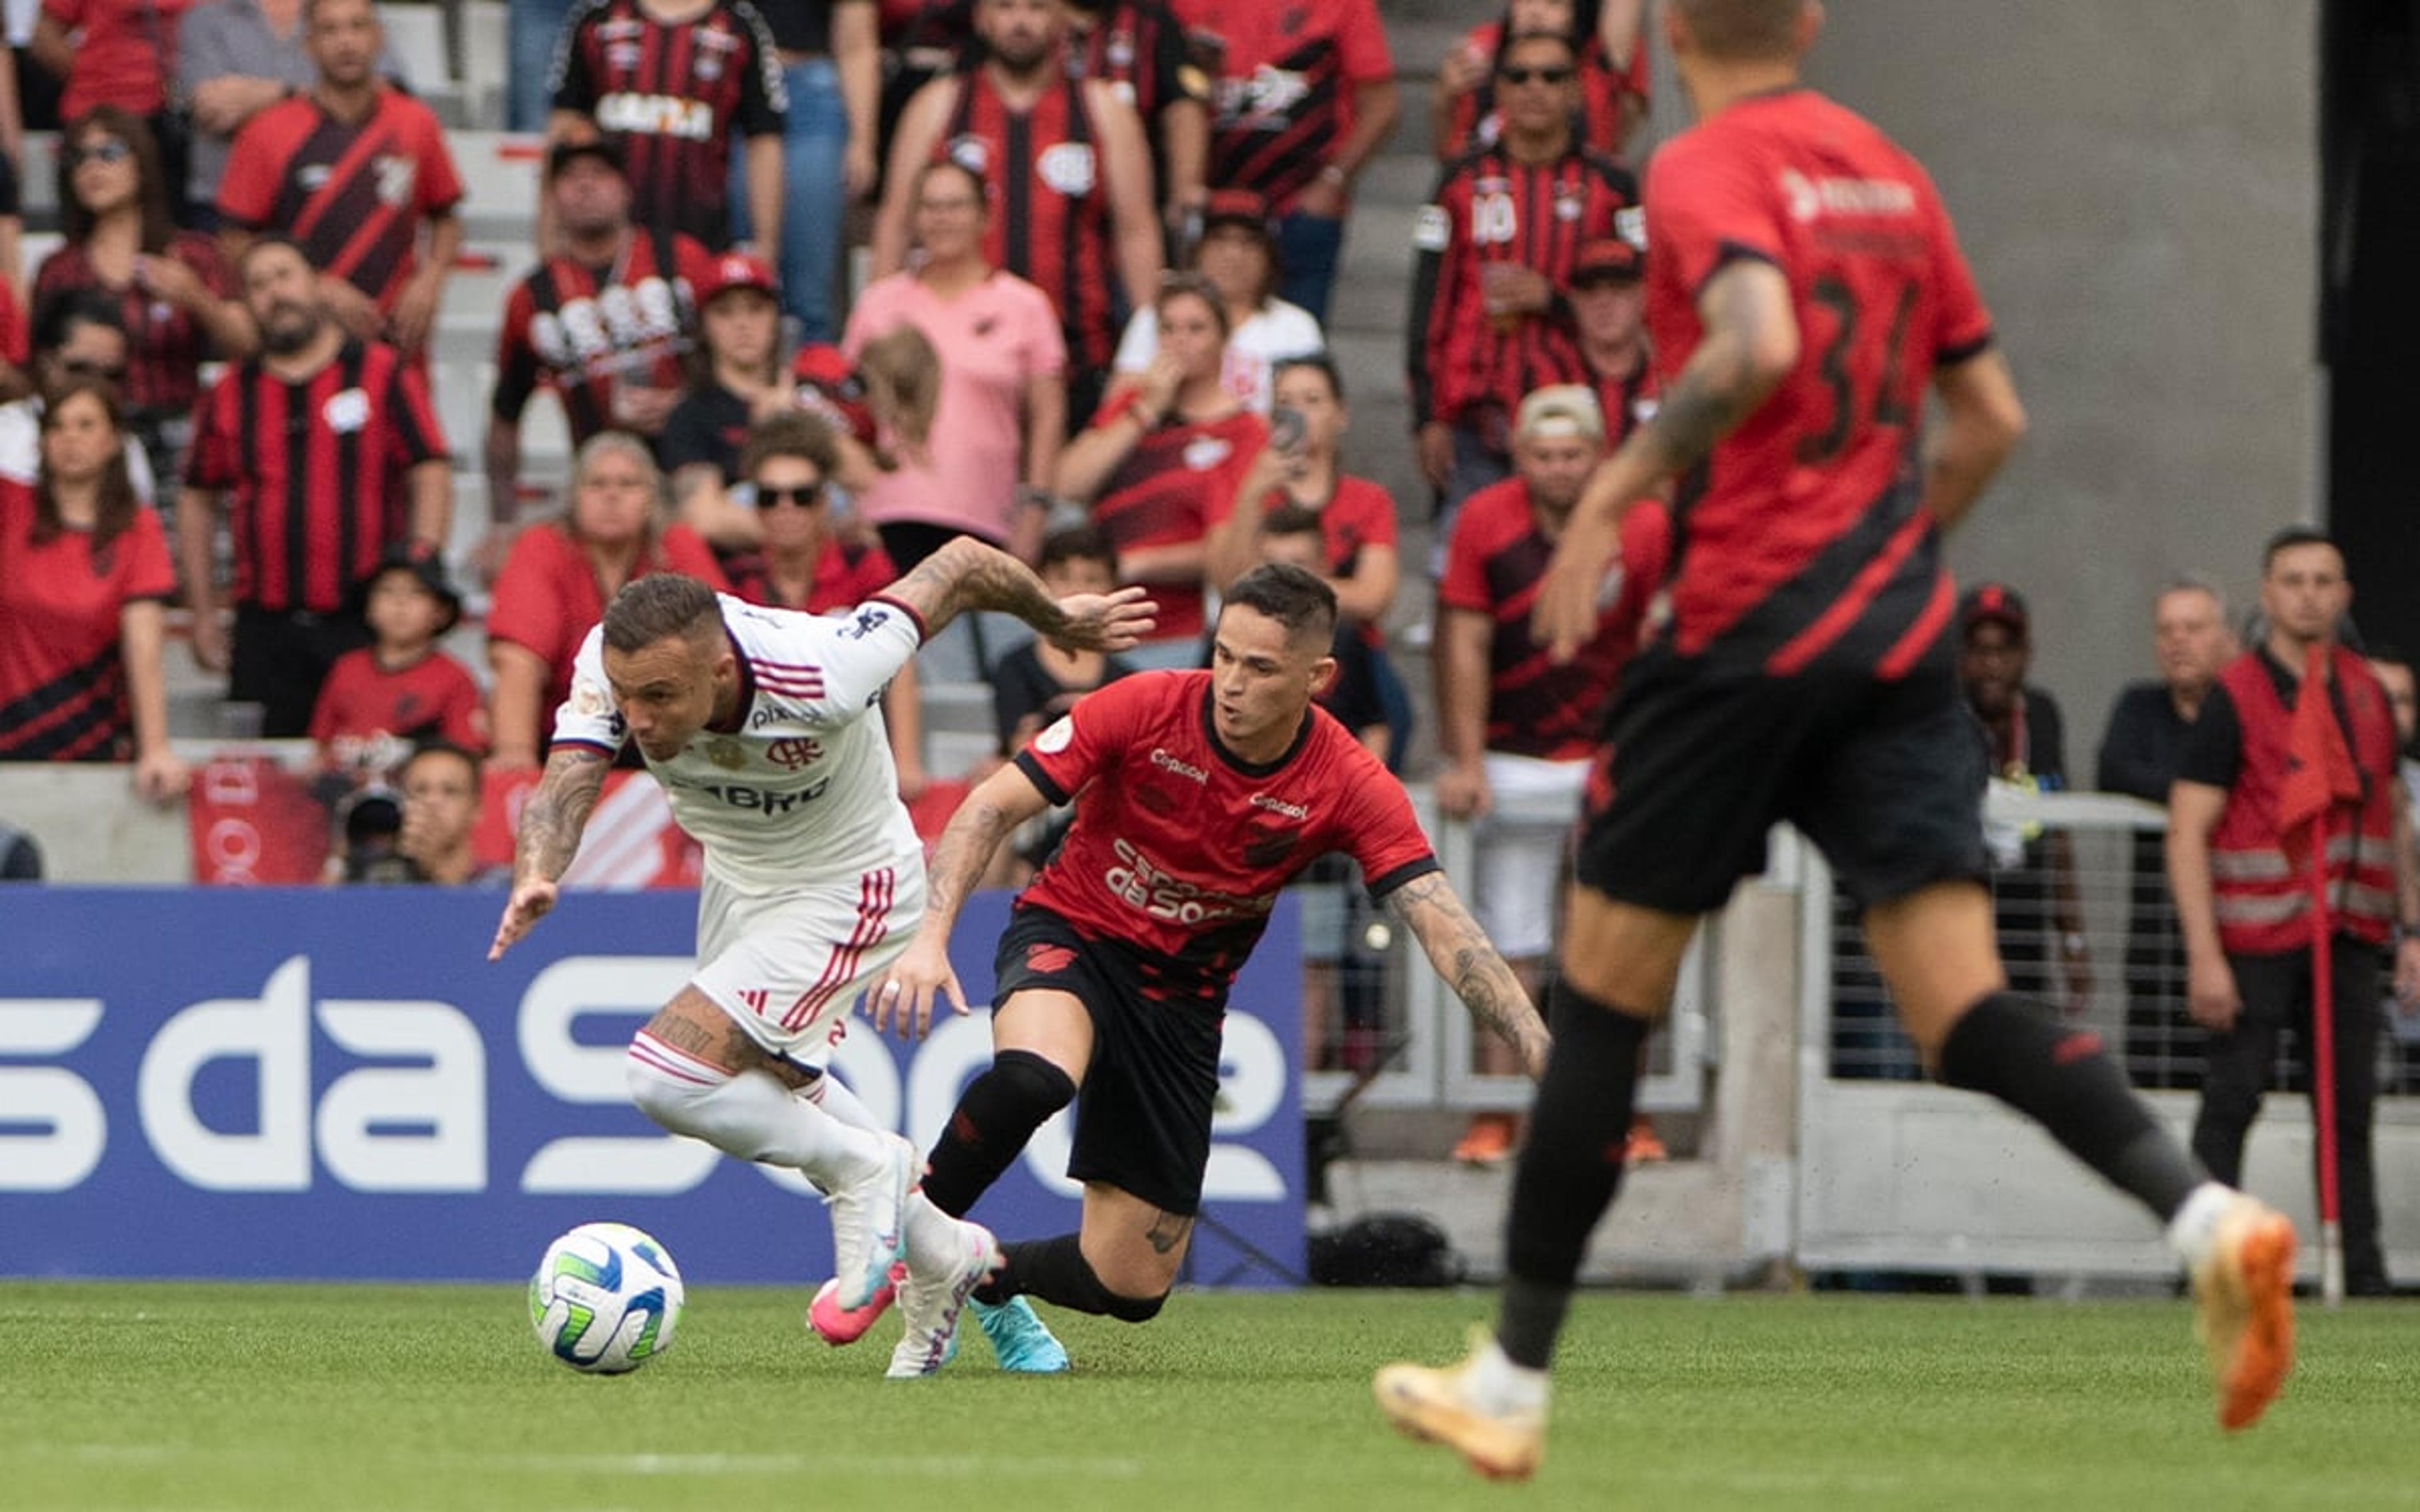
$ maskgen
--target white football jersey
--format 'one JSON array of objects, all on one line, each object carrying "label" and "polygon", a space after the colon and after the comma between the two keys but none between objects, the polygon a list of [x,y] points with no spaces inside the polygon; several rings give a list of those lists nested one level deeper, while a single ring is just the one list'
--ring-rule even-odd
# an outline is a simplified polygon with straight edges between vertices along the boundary
[{"label": "white football jersey", "polygon": [[[703,845],[706,870],[737,890],[760,896],[861,875],[877,868],[923,864],[921,843],[898,794],[896,773],[878,703],[882,691],[919,649],[923,633],[914,614],[891,601],[870,600],[845,614],[821,616],[752,605],[719,594],[725,628],[738,660],[741,687],[736,718],[724,729],[704,729],[668,763],[646,758],[678,824]],[[591,628],[578,654],[570,693],[556,716],[554,739],[618,752],[628,736],[603,671],[601,625]]]}]

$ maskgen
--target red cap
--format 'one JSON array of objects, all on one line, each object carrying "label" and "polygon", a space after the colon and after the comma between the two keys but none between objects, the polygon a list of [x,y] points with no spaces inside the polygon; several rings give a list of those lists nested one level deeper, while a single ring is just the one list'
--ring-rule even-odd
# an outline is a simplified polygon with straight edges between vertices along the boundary
[{"label": "red cap", "polygon": [[1593,278],[1613,277],[1636,279],[1644,275],[1644,255],[1634,243],[1619,238],[1598,238],[1582,244],[1575,255],[1571,275],[1574,282]]},{"label": "red cap", "polygon": [[1272,236],[1271,220],[1267,199],[1251,190],[1229,188],[1214,191],[1205,198],[1202,213],[1202,224],[1204,229],[1223,224],[1243,224],[1264,237]]},{"label": "red cap", "polygon": [[734,288],[754,288],[772,296],[779,296],[779,284],[773,270],[761,258],[748,253],[734,251],[718,255],[705,287],[697,291],[697,300],[701,307]]}]

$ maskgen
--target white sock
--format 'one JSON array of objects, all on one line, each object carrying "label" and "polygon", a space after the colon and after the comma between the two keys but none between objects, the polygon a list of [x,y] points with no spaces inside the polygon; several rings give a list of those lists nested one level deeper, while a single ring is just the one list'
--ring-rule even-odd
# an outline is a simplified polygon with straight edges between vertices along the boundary
[{"label": "white sock", "polygon": [[920,1189],[909,1194],[905,1228],[907,1262],[912,1273],[929,1275],[953,1271],[961,1261],[963,1250],[960,1240],[962,1226],[925,1198]]},{"label": "white sock", "polygon": [[2173,1251],[2188,1265],[2196,1265],[2207,1256],[2215,1239],[2218,1223],[2238,1194],[2215,1180],[2207,1180],[2193,1191],[2168,1225],[2166,1237]]},{"label": "white sock", "polygon": [[733,1075],[643,1032],[633,1039],[625,1060],[630,1092],[639,1108],[667,1130],[699,1138],[740,1159],[798,1168],[825,1191],[863,1174],[887,1157],[876,1134],[849,1125],[799,1096],[769,1072],[757,1068]]},{"label": "white sock", "polygon": [[878,1133],[887,1131],[857,1096],[827,1068],[824,1073],[800,1090],[799,1094],[829,1115],[846,1124]]},{"label": "white sock", "polygon": [[1521,1365],[1511,1360],[1492,1335],[1487,1335],[1468,1364],[1466,1380],[1475,1399],[1474,1404],[1488,1412],[1542,1411],[1546,1407],[1549,1391],[1548,1372]]}]

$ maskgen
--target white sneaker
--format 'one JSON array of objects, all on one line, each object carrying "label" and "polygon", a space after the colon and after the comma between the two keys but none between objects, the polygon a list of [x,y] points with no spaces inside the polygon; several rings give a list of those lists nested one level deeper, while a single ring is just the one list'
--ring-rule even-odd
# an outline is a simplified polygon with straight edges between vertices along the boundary
[{"label": "white sneaker", "polygon": [[992,1234],[980,1225],[960,1220],[953,1261],[946,1271],[920,1275],[912,1267],[899,1292],[899,1307],[905,1322],[905,1332],[894,1350],[886,1374],[889,1379],[915,1379],[938,1373],[954,1351],[954,1330],[971,1294],[1002,1262],[1000,1248]]},{"label": "white sneaker", "polygon": [[868,1306],[889,1280],[892,1265],[904,1256],[905,1207],[919,1167],[915,1148],[896,1134],[882,1133],[883,1159],[863,1176],[842,1185],[828,1196],[835,1245],[834,1303],[844,1311],[854,1312]]}]

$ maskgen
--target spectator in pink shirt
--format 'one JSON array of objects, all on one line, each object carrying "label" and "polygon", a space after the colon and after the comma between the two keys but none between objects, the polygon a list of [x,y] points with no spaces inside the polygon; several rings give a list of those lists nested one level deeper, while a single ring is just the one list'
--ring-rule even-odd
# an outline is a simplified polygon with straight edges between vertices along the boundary
[{"label": "spectator in pink shirt", "polygon": [[926,445],[891,445],[899,465],[861,490],[857,507],[877,526],[886,553],[905,572],[957,532],[971,533],[1032,561],[1038,551],[1051,479],[1064,428],[1064,347],[1056,313],[1041,289],[984,261],[981,250],[990,208],[982,180],[954,162],[939,161],[922,170],[912,201],[913,229],[920,254],[910,270],[877,280],[860,295],[842,343],[853,360],[876,338],[904,324],[922,330],[939,356],[942,381]]}]

